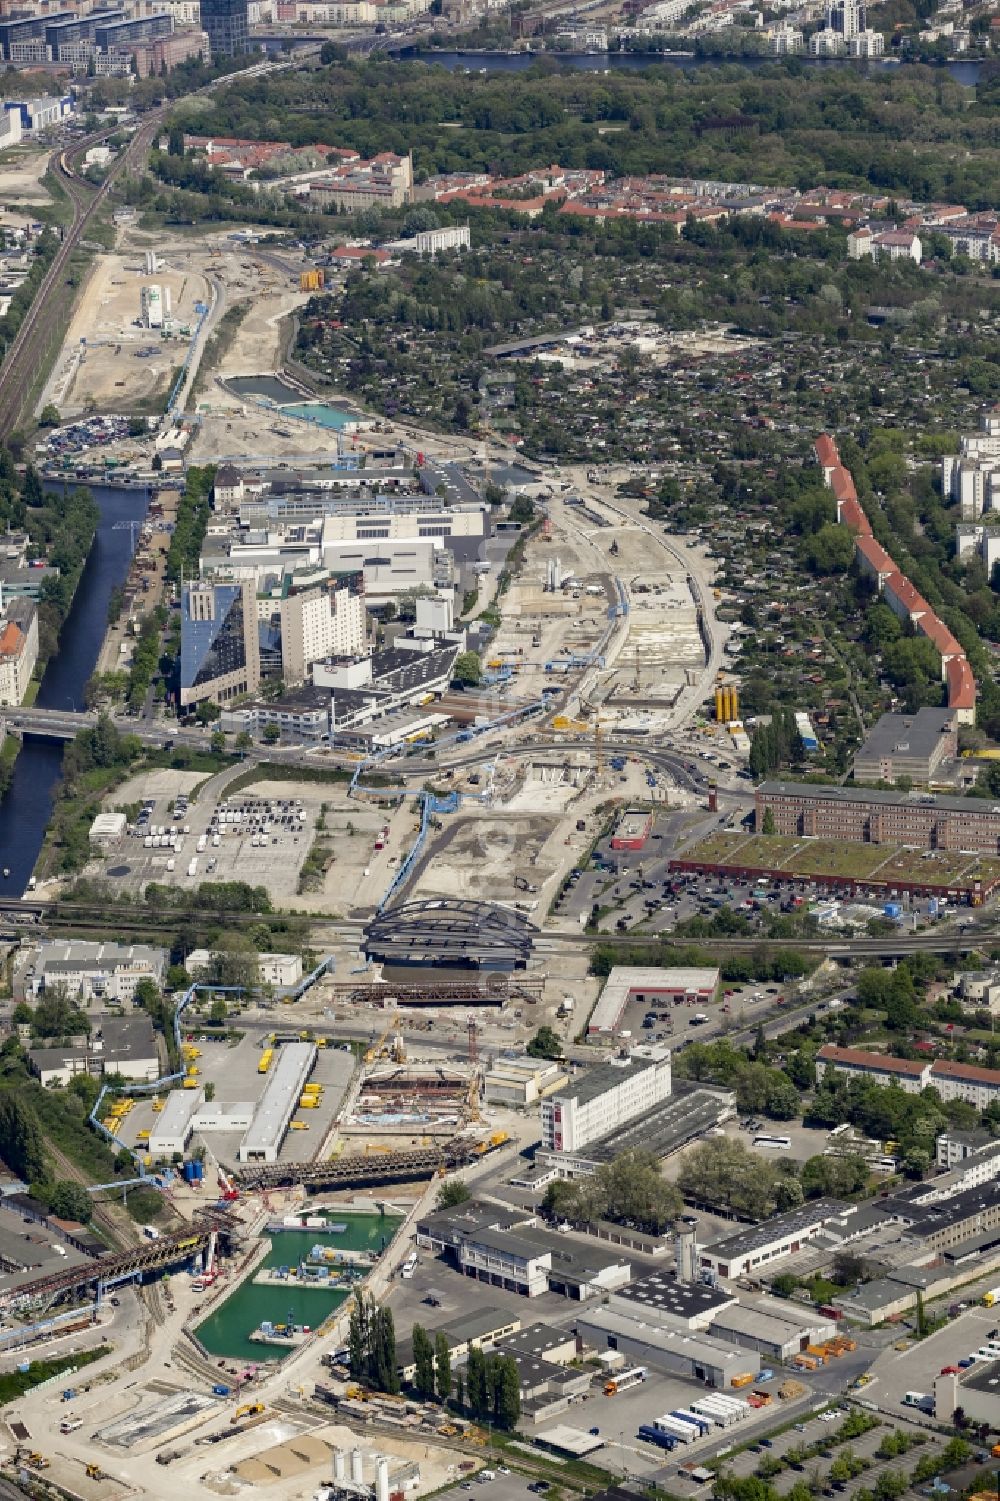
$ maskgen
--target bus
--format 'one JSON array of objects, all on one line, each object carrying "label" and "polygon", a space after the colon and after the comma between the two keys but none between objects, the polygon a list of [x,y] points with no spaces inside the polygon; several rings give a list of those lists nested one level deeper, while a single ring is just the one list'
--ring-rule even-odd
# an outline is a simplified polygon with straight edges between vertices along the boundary
[{"label": "bus", "polygon": [[767,1134],[757,1134],[753,1140],[753,1146],[784,1150],[791,1150],[791,1137]]},{"label": "bus", "polygon": [[412,1278],[416,1267],[418,1258],[416,1252],[411,1252],[402,1265],[400,1273],[401,1277],[408,1280]]},{"label": "bus", "polygon": [[604,1394],[610,1396],[618,1394],[635,1386],[642,1383],[646,1378],[648,1372],[646,1367],[635,1367],[615,1374],[606,1381],[604,1387]]}]

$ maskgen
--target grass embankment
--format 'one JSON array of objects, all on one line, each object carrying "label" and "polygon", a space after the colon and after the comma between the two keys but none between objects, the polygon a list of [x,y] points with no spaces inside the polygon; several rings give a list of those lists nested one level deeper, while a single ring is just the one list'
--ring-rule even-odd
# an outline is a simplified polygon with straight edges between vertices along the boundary
[{"label": "grass embankment", "polygon": [[75,1371],[96,1361],[111,1352],[111,1346],[103,1344],[93,1349],[51,1360],[30,1362],[27,1371],[13,1371],[0,1375],[0,1406],[4,1406],[46,1381],[67,1371]]}]

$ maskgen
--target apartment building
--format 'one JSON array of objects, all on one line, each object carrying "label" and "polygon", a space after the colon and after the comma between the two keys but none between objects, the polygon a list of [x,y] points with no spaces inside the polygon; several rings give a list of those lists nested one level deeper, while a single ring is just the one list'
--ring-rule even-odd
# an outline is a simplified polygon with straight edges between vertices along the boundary
[{"label": "apartment building", "polygon": [[278,610],[282,679],[288,686],[307,680],[312,663],[334,657],[355,657],[364,651],[366,643],[366,612],[363,598],[346,586],[331,581],[327,584],[291,593],[281,600]]},{"label": "apartment building", "polygon": [[575,1152],[633,1120],[653,1110],[671,1096],[671,1058],[668,1049],[649,1049],[649,1056],[607,1063],[574,1080],[564,1089],[541,1102],[542,1147],[549,1150]]},{"label": "apartment building", "polygon": [[912,846],[928,850],[970,851],[995,855],[1000,853],[1000,812],[990,803],[956,797],[874,790],[857,787],[824,786],[764,781],[755,791],[756,827],[761,829],[767,809],[773,816],[775,832],[780,835],[835,839],[858,842]]},{"label": "apartment building", "polygon": [[38,607],[34,600],[22,597],[9,600],[0,617],[0,705],[20,705],[23,701],[37,661],[38,651]]},{"label": "apartment building", "polygon": [[931,1065],[928,1060],[909,1060],[896,1058],[871,1051],[839,1047],[831,1043],[820,1048],[816,1056],[817,1079],[822,1080],[828,1068],[882,1086],[896,1085],[906,1093],[918,1094],[930,1083]]},{"label": "apartment building", "polygon": [[838,1047],[827,1043],[816,1054],[817,1077],[822,1078],[828,1068],[881,1085],[896,1084],[906,1092],[915,1094],[927,1087],[935,1087],[943,1101],[960,1100],[982,1111],[1000,1098],[1000,1071],[948,1060],[905,1060],[865,1050]]},{"label": "apartment building", "polygon": [[983,512],[1000,508],[1000,405],[983,409],[978,431],[961,436],[959,453],[945,455],[941,462],[942,494],[960,505],[962,521],[975,521]]},{"label": "apartment building", "polygon": [[163,949],[147,945],[126,945],[80,941],[52,940],[41,944],[33,972],[25,988],[28,999],[35,1001],[55,984],[65,987],[66,994],[74,1001],[107,1000],[132,1003],[137,984],[146,978],[160,985],[165,971],[166,957]]}]

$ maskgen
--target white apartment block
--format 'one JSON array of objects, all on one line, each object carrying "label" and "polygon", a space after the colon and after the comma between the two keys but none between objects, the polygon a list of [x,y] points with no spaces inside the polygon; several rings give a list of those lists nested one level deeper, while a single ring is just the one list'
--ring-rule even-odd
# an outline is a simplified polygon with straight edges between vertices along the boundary
[{"label": "white apartment block", "polygon": [[70,1000],[88,1001],[93,998],[132,1003],[139,981],[148,979],[161,984],[167,959],[163,950],[154,946],[55,940],[41,943],[34,970],[25,988],[28,999],[35,1000],[54,984],[63,985]]},{"label": "white apartment block", "polygon": [[364,600],[346,587],[320,586],[287,596],[279,604],[281,640],[282,679],[287,686],[305,681],[312,663],[334,657],[353,657],[363,652],[366,644],[366,614]]},{"label": "white apartment block", "polygon": [[669,1049],[655,1049],[645,1058],[633,1057],[624,1062],[611,1062],[592,1070],[541,1104],[542,1147],[548,1150],[575,1152],[652,1110],[667,1100],[671,1093],[671,1062]]},{"label": "white apartment block", "polygon": [[959,505],[963,522],[975,520],[986,510],[1000,509],[1000,406],[985,409],[981,416],[979,432],[962,435],[959,455],[945,455],[942,459],[942,494]]}]

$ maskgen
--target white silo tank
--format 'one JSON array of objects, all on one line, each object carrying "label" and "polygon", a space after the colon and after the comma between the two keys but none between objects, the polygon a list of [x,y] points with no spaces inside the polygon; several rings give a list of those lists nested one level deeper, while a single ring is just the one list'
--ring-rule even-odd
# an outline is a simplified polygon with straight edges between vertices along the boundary
[{"label": "white silo tank", "polygon": [[333,1475],[335,1481],[342,1482],[346,1476],[346,1464],[344,1451],[339,1450],[335,1450],[333,1456]]},{"label": "white silo tank", "polygon": [[363,1470],[362,1451],[358,1448],[354,1448],[351,1452],[351,1481],[359,1485],[363,1483]]},{"label": "white silo tank", "polygon": [[389,1470],[388,1459],[379,1456],[376,1467],[376,1501],[389,1501]]}]

